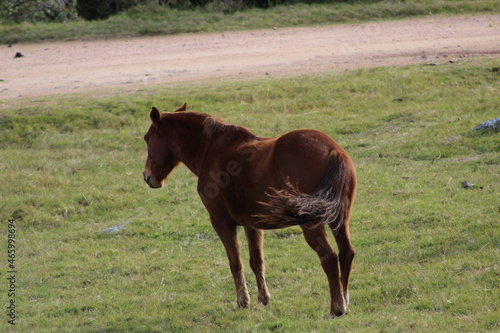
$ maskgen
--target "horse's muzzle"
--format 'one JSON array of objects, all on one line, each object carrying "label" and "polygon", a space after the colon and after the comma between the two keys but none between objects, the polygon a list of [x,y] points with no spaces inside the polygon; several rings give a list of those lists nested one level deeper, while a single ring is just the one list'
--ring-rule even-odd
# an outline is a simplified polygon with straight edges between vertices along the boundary
[{"label": "horse's muzzle", "polygon": [[146,172],[143,172],[143,178],[144,180],[148,185],[149,186],[151,187],[151,182],[152,178],[151,176],[146,174]]},{"label": "horse's muzzle", "polygon": [[150,176],[145,176],[144,179],[147,184],[151,187],[151,181],[152,177]]},{"label": "horse's muzzle", "polygon": [[154,188],[160,188],[162,185],[162,183],[160,182],[155,181],[155,180],[152,176],[148,175],[147,176],[145,172],[143,172],[143,177],[145,182],[147,183],[149,187]]}]

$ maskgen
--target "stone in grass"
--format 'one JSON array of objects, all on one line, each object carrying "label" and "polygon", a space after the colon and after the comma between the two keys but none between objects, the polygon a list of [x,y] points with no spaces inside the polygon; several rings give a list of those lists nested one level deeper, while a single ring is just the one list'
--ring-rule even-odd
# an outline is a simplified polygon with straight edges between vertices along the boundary
[{"label": "stone in grass", "polygon": [[494,118],[496,119],[491,119],[480,124],[473,129],[475,130],[494,131],[499,132],[500,130],[500,118]]},{"label": "stone in grass", "polygon": [[468,188],[475,186],[475,184],[473,184],[467,181],[462,181],[464,182],[461,182],[462,187],[467,189]]},{"label": "stone in grass", "polygon": [[126,222],[113,227],[102,230],[107,233],[116,232],[122,229],[128,224],[132,222],[133,221],[128,221]]}]

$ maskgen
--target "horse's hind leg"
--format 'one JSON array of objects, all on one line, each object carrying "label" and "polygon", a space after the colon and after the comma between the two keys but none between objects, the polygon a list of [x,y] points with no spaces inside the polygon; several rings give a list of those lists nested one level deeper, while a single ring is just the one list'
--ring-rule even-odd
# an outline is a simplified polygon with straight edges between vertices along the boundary
[{"label": "horse's hind leg", "polygon": [[223,244],[225,248],[229,261],[230,268],[234,279],[237,297],[237,303],[239,307],[245,308],[249,308],[250,298],[247,289],[243,266],[240,254],[240,246],[236,224],[231,221],[228,221],[217,219],[211,216],[211,220],[212,224]]},{"label": "horse's hind leg", "polygon": [[347,312],[347,308],[344,297],[339,275],[338,259],[337,255],[330,244],[327,238],[324,225],[321,225],[315,228],[311,228],[306,225],[302,225],[304,236],[310,247],[316,252],[320,259],[322,267],[326,274],[328,279],[330,289],[331,303],[330,315],[337,316],[341,316]]},{"label": "horse's hind leg", "polygon": [[348,288],[350,273],[351,272],[353,259],[355,255],[355,251],[351,243],[350,239],[349,226],[346,221],[337,231],[333,231],[339,250],[339,260],[341,272],[341,279],[343,290],[344,297],[346,302],[346,306],[350,305],[349,304],[349,293]]},{"label": "horse's hind leg", "polygon": [[250,265],[256,277],[258,289],[258,301],[264,305],[268,305],[270,298],[270,293],[269,293],[265,279],[265,265],[263,253],[263,238],[264,234],[263,230],[260,230],[245,228],[247,238],[249,247],[250,261]]}]

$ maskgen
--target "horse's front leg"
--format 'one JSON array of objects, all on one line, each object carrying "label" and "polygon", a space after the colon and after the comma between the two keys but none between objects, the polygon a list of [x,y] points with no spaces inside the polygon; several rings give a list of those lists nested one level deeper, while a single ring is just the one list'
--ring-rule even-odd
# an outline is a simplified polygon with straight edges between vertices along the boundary
[{"label": "horse's front leg", "polygon": [[334,251],[326,235],[324,225],[321,225],[315,228],[311,228],[306,225],[302,225],[304,236],[310,247],[316,252],[320,259],[323,269],[327,276],[330,289],[331,303],[330,316],[341,316],[347,312],[347,307],[343,293],[342,287],[339,274],[339,263],[337,254]]},{"label": "horse's front leg", "polygon": [[259,230],[247,228],[245,230],[248,242],[250,258],[250,265],[256,277],[257,284],[258,288],[258,301],[264,305],[268,304],[270,300],[270,294],[268,290],[265,278],[265,263],[263,253],[263,238],[264,234],[263,230]]},{"label": "horse's front leg", "polygon": [[211,215],[211,220],[212,224],[224,246],[227,254],[232,275],[234,279],[237,297],[237,303],[239,307],[245,308],[249,308],[250,299],[246,284],[243,267],[240,254],[240,245],[237,230],[237,225],[232,220],[216,218]]}]

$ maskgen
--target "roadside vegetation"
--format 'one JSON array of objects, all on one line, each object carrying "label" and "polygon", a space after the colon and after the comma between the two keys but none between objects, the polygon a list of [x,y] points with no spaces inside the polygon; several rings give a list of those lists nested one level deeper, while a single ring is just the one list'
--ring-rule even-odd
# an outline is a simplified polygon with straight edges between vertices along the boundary
[{"label": "roadside vegetation", "polygon": [[58,22],[46,22],[47,20],[38,20],[32,15],[47,16],[38,9],[34,14],[13,19],[6,9],[0,6],[0,44],[26,43],[43,41],[129,37],[199,32],[211,32],[231,30],[260,29],[278,27],[290,27],[360,22],[376,20],[401,19],[405,18],[432,15],[443,15],[500,13],[500,2],[493,0],[463,1],[459,0],[443,0],[437,1],[417,0],[415,1],[362,1],[314,2],[310,4],[298,3],[283,4],[279,0],[267,9],[253,6],[235,6],[239,1],[221,1],[205,2],[203,6],[185,5],[180,0],[178,6],[157,5],[152,1],[131,7],[116,14],[100,19],[85,21],[75,12],[64,12],[59,15],[52,14]]},{"label": "roadside vegetation", "polygon": [[[16,330],[26,332],[421,332],[491,332],[500,330],[499,287],[500,222],[499,198],[500,133],[471,130],[479,123],[500,116],[500,79],[497,60],[463,59],[455,63],[363,69],[331,74],[278,79],[270,77],[249,81],[213,81],[145,88],[127,94],[119,90],[2,101],[0,115],[0,213],[6,245],[7,219],[16,219],[17,310]],[[326,279],[315,253],[307,246],[298,227],[267,232],[265,249],[272,302],[268,307],[257,306],[255,280],[247,263],[246,268],[253,305],[249,310],[238,310],[234,298],[234,288],[225,253],[196,194],[196,179],[184,166],[174,170],[163,189],[150,190],[141,178],[147,148],[142,138],[150,123],[148,115],[152,105],[170,111],[187,101],[192,110],[205,112],[246,127],[260,136],[276,136],[295,129],[312,128],[326,132],[349,151],[358,169],[359,189],[351,224],[353,242],[357,251],[351,283],[351,313],[342,318],[326,319],[329,303]],[[131,221],[121,231],[107,233],[103,230]],[[460,185],[464,180],[476,185],[467,189]],[[243,245],[244,260],[248,263],[248,253]]]}]

